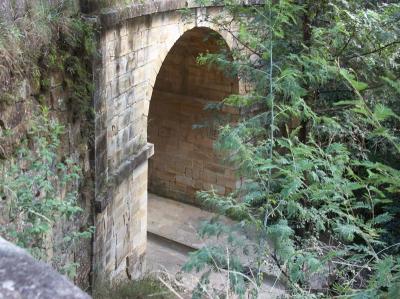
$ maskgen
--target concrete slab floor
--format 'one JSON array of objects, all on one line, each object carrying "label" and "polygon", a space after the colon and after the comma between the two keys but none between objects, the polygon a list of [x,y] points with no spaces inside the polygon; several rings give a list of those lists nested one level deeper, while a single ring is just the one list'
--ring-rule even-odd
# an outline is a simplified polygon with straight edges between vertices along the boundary
[{"label": "concrete slab floor", "polygon": [[[196,233],[196,229],[201,222],[214,216],[213,214],[195,207],[151,194],[149,194],[148,209],[148,230],[147,253],[147,270],[149,274],[165,278],[179,289],[182,298],[191,298],[191,292],[197,284],[202,273],[182,273],[181,268],[188,259],[189,253],[204,245],[205,241],[200,239]],[[284,287],[280,284],[275,282],[275,277],[266,277],[259,298],[263,299],[272,298],[277,298],[285,294]],[[226,288],[226,274],[220,274],[216,273],[211,276],[212,287],[222,290]]]}]

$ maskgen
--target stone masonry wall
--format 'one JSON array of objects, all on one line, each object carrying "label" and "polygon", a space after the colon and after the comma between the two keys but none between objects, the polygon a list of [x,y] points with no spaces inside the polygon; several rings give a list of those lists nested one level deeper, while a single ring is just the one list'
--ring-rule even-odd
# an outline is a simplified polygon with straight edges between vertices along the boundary
[{"label": "stone masonry wall", "polygon": [[[125,278],[138,279],[145,268],[145,261],[146,239],[147,223],[147,161],[145,161],[128,176],[122,181],[118,185],[113,195],[113,200],[105,210],[97,216],[96,225],[96,244],[103,244],[97,247],[95,252],[98,258],[94,271],[100,274],[107,275],[106,277],[101,276],[97,278],[117,279],[116,280]],[[107,272],[103,272],[105,268]]]}]

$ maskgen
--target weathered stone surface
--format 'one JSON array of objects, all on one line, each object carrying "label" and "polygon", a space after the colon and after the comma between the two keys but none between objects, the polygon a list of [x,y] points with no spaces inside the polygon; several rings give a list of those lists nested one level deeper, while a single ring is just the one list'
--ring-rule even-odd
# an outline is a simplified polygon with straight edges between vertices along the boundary
[{"label": "weathered stone surface", "polygon": [[87,299],[92,298],[75,286],[63,276],[58,273],[48,265],[37,261],[22,249],[8,242],[0,237],[0,299],[29,299],[33,298],[48,299]]},{"label": "weathered stone surface", "polygon": [[[137,3],[130,6],[117,9],[110,9],[106,11],[101,13],[101,23],[104,28],[108,28],[129,19],[135,18],[140,16],[166,12],[170,11],[174,11],[186,8],[196,8],[200,7],[199,1],[189,0],[154,0],[150,1],[146,1]],[[241,2],[245,5],[254,4],[260,4],[264,2],[261,0],[245,0]],[[218,6],[214,3],[212,3],[207,6],[214,7]],[[99,8],[92,4],[92,10]],[[83,0],[89,2],[91,0]]]},{"label": "weathered stone surface", "polygon": [[[95,200],[95,209],[97,213],[101,213],[113,199],[113,194],[112,190],[116,188],[124,182],[134,171],[137,168],[148,160],[154,153],[154,145],[149,143],[144,146],[134,155],[129,158],[113,173],[109,179],[109,188],[102,194],[98,194]],[[140,183],[138,181],[138,186]]]},{"label": "weathered stone surface", "polygon": [[103,211],[96,216],[96,234],[94,247],[95,263],[94,268],[97,272],[96,279],[107,280],[117,280],[131,278],[139,278],[145,269],[145,263],[141,262],[144,258],[146,246],[147,220],[147,168],[148,164],[147,159],[131,172],[117,185],[110,189],[110,201]]}]

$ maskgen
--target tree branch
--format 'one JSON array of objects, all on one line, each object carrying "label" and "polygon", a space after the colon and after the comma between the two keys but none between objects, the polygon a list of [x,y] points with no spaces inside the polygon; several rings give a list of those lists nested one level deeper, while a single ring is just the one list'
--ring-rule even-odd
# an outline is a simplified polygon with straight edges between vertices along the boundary
[{"label": "tree branch", "polygon": [[349,60],[352,59],[365,56],[379,52],[387,48],[397,44],[400,44],[400,40],[396,40],[396,41],[390,43],[383,46],[379,48],[359,54],[353,55],[348,57],[344,57],[344,58]]}]

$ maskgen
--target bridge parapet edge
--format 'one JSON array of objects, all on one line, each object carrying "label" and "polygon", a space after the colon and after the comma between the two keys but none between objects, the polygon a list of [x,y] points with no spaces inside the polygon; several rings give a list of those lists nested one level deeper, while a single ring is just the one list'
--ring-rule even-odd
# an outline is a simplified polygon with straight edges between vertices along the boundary
[{"label": "bridge parapet edge", "polygon": [[[214,7],[220,7],[224,4],[199,5],[196,0],[154,0],[152,1],[147,1],[143,3],[139,3],[116,9],[110,9],[99,14],[100,23],[103,30],[110,28],[124,21],[138,17],[157,13],[161,13],[170,11],[174,11],[186,8]],[[259,5],[263,3],[263,0],[245,0],[241,2],[245,5]]]}]

